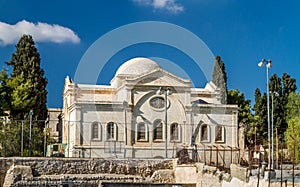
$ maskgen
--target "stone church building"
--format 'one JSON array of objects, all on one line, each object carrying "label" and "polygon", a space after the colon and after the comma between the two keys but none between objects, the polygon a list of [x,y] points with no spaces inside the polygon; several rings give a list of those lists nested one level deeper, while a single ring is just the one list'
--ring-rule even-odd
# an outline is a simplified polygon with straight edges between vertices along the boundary
[{"label": "stone church building", "polygon": [[208,146],[238,147],[238,124],[237,113],[238,107],[234,105],[225,105],[220,102],[220,92],[212,82],[207,83],[205,88],[192,88],[190,80],[184,79],[164,70],[155,61],[145,58],[134,58],[121,65],[109,85],[96,85],[78,84],[67,77],[65,81],[63,96],[63,107],[62,116],[63,120],[62,135],[62,142],[68,145],[66,152],[67,157],[107,158],[111,157],[124,158],[171,158],[175,156],[177,150],[183,147],[193,149],[196,145],[199,150]]}]

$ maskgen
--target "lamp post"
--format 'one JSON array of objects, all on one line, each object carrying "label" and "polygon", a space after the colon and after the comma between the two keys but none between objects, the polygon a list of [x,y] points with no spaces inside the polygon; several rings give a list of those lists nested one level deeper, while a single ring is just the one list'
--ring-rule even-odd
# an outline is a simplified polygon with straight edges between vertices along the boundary
[{"label": "lamp post", "polygon": [[191,115],[191,143],[190,141],[191,147],[194,146],[195,141],[194,140],[194,122],[195,124],[194,120],[195,114],[197,108],[197,104],[195,103],[193,103],[191,107],[192,108]]},{"label": "lamp post", "polygon": [[29,140],[29,158],[31,156],[32,148],[32,120],[33,110],[30,110],[29,114],[30,118],[30,125]]},{"label": "lamp post", "polygon": [[271,148],[270,141],[270,108],[269,103],[270,105],[269,96],[269,74],[268,76],[269,68],[273,67],[272,66],[272,60],[268,60],[262,59],[262,61],[257,65],[262,68],[266,63],[266,74],[267,82],[266,80],[267,86],[267,107],[268,123],[268,148],[269,152],[268,157],[268,168],[271,169],[271,156],[270,152]]},{"label": "lamp post", "polygon": [[44,157],[46,157],[46,153],[47,149],[46,150],[47,146],[47,123],[49,127],[49,122],[47,118],[44,122]]},{"label": "lamp post", "polygon": [[171,92],[170,88],[167,87],[163,89],[160,87],[158,91],[157,89],[157,94],[159,95],[164,94],[164,120],[165,118],[164,123],[165,121],[164,130],[164,138],[165,142],[164,146],[165,152],[165,158],[168,158],[167,149],[167,142],[168,144],[167,137],[167,103],[168,105],[167,98],[169,94],[170,96]]},{"label": "lamp post", "polygon": [[4,116],[4,136],[3,145],[4,153],[4,157],[6,157],[6,128],[7,118],[6,117],[8,116]]},{"label": "lamp post", "polygon": [[280,95],[276,92],[271,92],[272,108],[272,119],[271,130],[271,134],[272,150],[272,162],[271,164],[273,170],[274,168],[274,93],[275,95],[275,96],[279,96]]},{"label": "lamp post", "polygon": [[292,169],[292,186],[294,187],[294,183],[295,171],[294,173],[295,166],[294,168],[295,164],[295,149],[296,139],[291,135],[289,136],[292,138],[293,142],[293,154]]},{"label": "lamp post", "polygon": [[23,144],[24,138],[24,122],[22,119],[21,124],[21,157],[23,157],[24,147],[24,142]]},{"label": "lamp post", "polygon": [[124,135],[124,158],[126,158],[126,153],[127,149],[126,151],[127,143],[127,111],[126,111],[128,106],[128,102],[124,100],[123,102],[124,112],[124,132],[125,130]]}]

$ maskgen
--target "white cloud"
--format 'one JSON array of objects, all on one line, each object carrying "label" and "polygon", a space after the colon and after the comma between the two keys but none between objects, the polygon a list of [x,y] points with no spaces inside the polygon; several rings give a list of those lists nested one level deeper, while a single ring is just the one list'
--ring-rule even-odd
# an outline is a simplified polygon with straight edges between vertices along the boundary
[{"label": "white cloud", "polygon": [[23,20],[13,25],[12,25],[2,22],[0,22],[0,43],[1,45],[5,45],[16,44],[20,38],[23,34],[28,34],[32,36],[35,42],[47,42],[62,43],[67,42],[78,43],[80,42],[80,38],[70,29],[56,24],[50,24],[38,22],[39,23],[32,23],[25,20]]},{"label": "white cloud", "polygon": [[175,1],[177,0],[131,0],[135,3],[146,6],[149,6],[153,7],[156,11],[156,9],[166,10],[172,13],[177,13],[182,12],[184,11],[184,7],[180,4]]}]

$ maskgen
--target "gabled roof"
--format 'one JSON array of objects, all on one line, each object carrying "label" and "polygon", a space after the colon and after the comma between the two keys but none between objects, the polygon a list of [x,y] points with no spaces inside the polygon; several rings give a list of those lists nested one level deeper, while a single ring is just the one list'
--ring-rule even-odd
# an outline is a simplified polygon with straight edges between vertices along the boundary
[{"label": "gabled roof", "polygon": [[[159,67],[157,68],[140,75],[132,76],[123,75],[121,74],[117,75],[118,81],[122,81],[126,84],[143,85],[158,85],[163,86],[182,87],[190,87],[191,83],[189,79],[184,79],[169,72]],[[114,80],[113,78],[112,83]]]}]

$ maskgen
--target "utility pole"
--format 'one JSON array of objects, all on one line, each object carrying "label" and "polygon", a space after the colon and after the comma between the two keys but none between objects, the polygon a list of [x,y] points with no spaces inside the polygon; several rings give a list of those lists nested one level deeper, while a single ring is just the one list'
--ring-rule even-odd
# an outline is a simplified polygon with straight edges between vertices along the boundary
[{"label": "utility pole", "polygon": [[22,126],[21,129],[22,127],[21,132],[21,157],[23,157],[24,147],[24,120],[22,120],[21,123]]},{"label": "utility pole", "polygon": [[47,144],[47,123],[49,126],[49,122],[46,118],[44,126],[44,157],[46,157],[46,153],[47,149],[46,150]]},{"label": "utility pole", "polygon": [[7,119],[5,115],[4,118],[4,147],[3,145],[4,151],[4,158],[6,155],[6,124],[7,120],[6,122]]},{"label": "utility pole", "polygon": [[30,110],[29,114],[30,118],[30,126],[29,141],[29,158],[31,156],[32,148],[32,120],[33,110]]},{"label": "utility pole", "polygon": [[279,164],[279,142],[278,131],[277,127],[275,128],[276,132],[276,167],[278,170]]},{"label": "utility pole", "polygon": [[292,186],[294,187],[294,181],[295,175],[294,171],[295,165],[295,146],[296,142],[295,138],[291,135],[289,136],[292,138],[293,142],[293,154],[292,169]]},{"label": "utility pole", "polygon": [[124,111],[124,158],[126,158],[127,150],[127,113],[126,111],[128,106],[128,102],[127,101],[123,101]]}]

